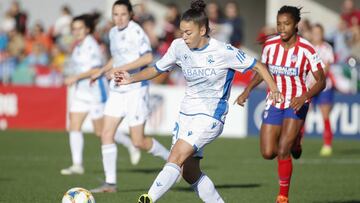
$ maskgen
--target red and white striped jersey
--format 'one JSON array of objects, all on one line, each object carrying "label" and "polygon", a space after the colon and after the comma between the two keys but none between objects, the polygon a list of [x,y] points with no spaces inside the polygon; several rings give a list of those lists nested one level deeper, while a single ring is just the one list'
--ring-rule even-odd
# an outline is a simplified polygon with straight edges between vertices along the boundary
[{"label": "red and white striped jersey", "polygon": [[[297,36],[296,44],[290,49],[284,49],[282,45],[280,36],[276,36],[266,41],[263,48],[262,57],[262,63],[266,64],[276,83],[278,88],[284,96],[285,100],[283,103],[276,103],[274,106],[281,109],[288,108],[292,98],[300,96],[309,90],[306,84],[306,78],[310,71],[315,72],[319,69],[324,68],[324,65],[314,48],[307,40],[299,36]],[[273,101],[268,100],[267,103],[271,103]]]}]

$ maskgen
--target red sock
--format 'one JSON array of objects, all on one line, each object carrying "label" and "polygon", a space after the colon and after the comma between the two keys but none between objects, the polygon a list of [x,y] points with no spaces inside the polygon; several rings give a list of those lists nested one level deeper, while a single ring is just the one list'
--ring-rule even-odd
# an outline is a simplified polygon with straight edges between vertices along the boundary
[{"label": "red sock", "polygon": [[292,173],[292,159],[290,158],[283,160],[278,159],[278,170],[279,182],[279,186],[280,190],[279,191],[279,195],[282,195],[288,197],[289,190],[291,177]]},{"label": "red sock", "polygon": [[330,146],[332,145],[333,134],[331,129],[331,125],[329,119],[324,119],[324,131],[323,136],[324,144]]}]

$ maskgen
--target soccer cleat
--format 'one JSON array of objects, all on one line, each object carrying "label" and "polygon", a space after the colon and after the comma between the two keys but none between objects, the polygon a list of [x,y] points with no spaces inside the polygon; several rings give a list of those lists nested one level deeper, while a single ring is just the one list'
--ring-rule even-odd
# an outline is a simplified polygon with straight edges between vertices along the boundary
[{"label": "soccer cleat", "polygon": [[131,147],[128,147],[128,151],[130,156],[130,161],[132,165],[137,165],[139,163],[141,156],[141,151],[137,148],[133,146],[129,146]]},{"label": "soccer cleat", "polygon": [[149,196],[148,194],[143,194],[139,197],[138,202],[139,203],[153,203],[153,202]]},{"label": "soccer cleat", "polygon": [[96,188],[90,190],[91,193],[113,193],[117,192],[117,188],[116,184],[114,184],[104,183],[104,184]]},{"label": "soccer cleat", "polygon": [[84,174],[84,168],[80,165],[73,165],[69,167],[61,170],[60,173],[63,175],[80,175]]},{"label": "soccer cleat", "polygon": [[289,203],[288,197],[282,195],[278,195],[276,201],[276,203]]},{"label": "soccer cleat", "polygon": [[291,149],[291,153],[294,159],[299,159],[301,156],[302,152],[302,148],[301,143],[302,145],[302,140],[304,133],[302,132],[300,132],[297,137],[294,144]]},{"label": "soccer cleat", "polygon": [[324,157],[328,157],[332,155],[332,147],[328,145],[323,145],[320,152],[320,156]]}]

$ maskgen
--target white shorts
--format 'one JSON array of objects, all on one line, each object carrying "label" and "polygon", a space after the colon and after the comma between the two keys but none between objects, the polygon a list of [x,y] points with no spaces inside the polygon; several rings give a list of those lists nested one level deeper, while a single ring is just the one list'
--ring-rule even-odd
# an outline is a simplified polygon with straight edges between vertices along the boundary
[{"label": "white shorts", "polygon": [[150,112],[149,105],[149,95],[148,86],[143,86],[143,87],[125,92],[122,93],[114,91],[110,91],[108,99],[105,106],[104,114],[108,116],[119,118],[127,117],[126,118],[130,127],[139,125],[144,124],[148,117]]},{"label": "white shorts", "polygon": [[222,133],[223,129],[223,123],[218,120],[208,116],[199,114],[194,116],[188,116],[180,113],[178,120],[175,124],[175,129],[174,127],[173,134],[172,145],[174,145],[178,139],[182,139],[194,147],[195,152],[193,156],[201,158],[203,157],[203,150],[204,146],[210,143],[218,137]]},{"label": "white shorts", "polygon": [[103,117],[104,105],[104,103],[98,102],[92,102],[79,99],[75,97],[73,97],[70,101],[70,108],[69,112],[72,113],[89,113],[90,118],[93,120],[99,119]]}]

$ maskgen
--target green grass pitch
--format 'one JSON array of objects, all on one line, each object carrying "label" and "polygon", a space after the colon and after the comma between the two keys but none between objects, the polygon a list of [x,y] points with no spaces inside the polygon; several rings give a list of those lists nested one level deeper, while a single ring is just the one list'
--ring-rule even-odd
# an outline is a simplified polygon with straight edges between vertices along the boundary
[{"label": "green grass pitch", "polygon": [[[59,170],[70,165],[70,153],[67,133],[24,132],[13,131],[1,131],[0,136],[0,203],[23,203],[27,202],[52,203],[60,202],[65,191],[73,187],[83,187],[90,190],[103,182],[103,174],[99,141],[93,134],[86,134],[84,156],[85,174],[81,176],[61,176]],[[303,146],[304,152],[302,158],[294,162],[294,166],[290,196],[290,202],[297,203],[360,203],[360,140],[334,140],[334,155],[329,158],[322,158],[318,156],[321,145],[321,139],[306,139]],[[278,191],[276,161],[267,161],[262,159],[259,152],[258,138],[252,137],[244,139],[218,139],[213,143],[206,147],[204,160],[202,162],[203,171],[211,177],[225,201],[232,203],[261,203],[274,202]],[[145,193],[164,164],[161,160],[144,153],[138,166],[131,166],[127,151],[120,145],[118,156],[118,183],[119,191],[114,194],[94,194],[97,203],[134,203],[140,194]],[[188,203],[201,202],[187,184],[183,180],[175,186],[158,202],[175,202]],[[164,145],[169,146],[171,141],[170,137],[157,137]]]}]

